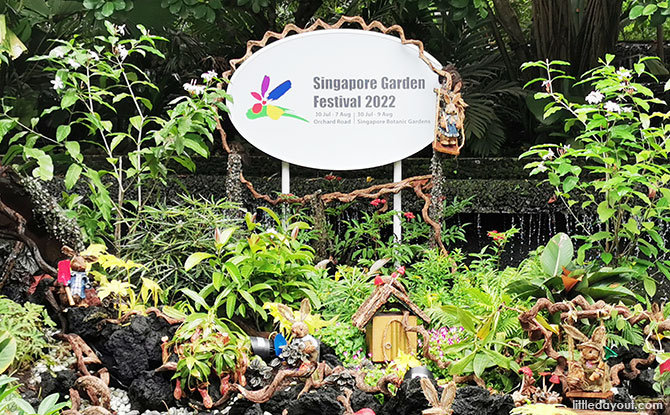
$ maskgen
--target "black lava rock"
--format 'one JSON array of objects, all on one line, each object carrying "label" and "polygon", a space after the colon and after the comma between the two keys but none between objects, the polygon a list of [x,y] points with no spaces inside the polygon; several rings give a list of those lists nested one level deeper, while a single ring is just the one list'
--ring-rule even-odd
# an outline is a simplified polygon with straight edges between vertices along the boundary
[{"label": "black lava rock", "polygon": [[243,399],[240,399],[232,405],[228,415],[263,415],[264,413],[260,405]]},{"label": "black lava rock", "polygon": [[630,381],[630,386],[629,393],[634,396],[638,396],[657,397],[658,393],[652,388],[655,382],[653,378],[656,369],[648,368],[643,370],[642,370],[640,374],[634,379]]},{"label": "black lava rock", "polygon": [[40,387],[42,396],[47,396],[53,393],[57,393],[61,396],[69,395],[69,389],[73,387],[75,382],[78,377],[77,373],[73,370],[69,369],[65,369],[54,374],[48,372],[41,374],[41,378]]},{"label": "black lava rock", "polygon": [[129,398],[132,408],[142,412],[148,410],[164,410],[165,406],[169,407],[174,404],[173,391],[169,375],[163,375],[152,370],[143,372],[131,383],[128,392]]},{"label": "black lava rock", "polygon": [[373,410],[377,414],[382,406],[378,401],[373,394],[369,394],[361,391],[357,389],[354,389],[350,401],[352,408],[355,412],[360,410],[364,408],[368,408]]},{"label": "black lava rock", "polygon": [[298,384],[297,386],[293,386],[276,392],[271,399],[261,405],[262,410],[270,413],[274,415],[281,415],[284,409],[288,407],[290,403],[296,400],[299,393],[304,385]]},{"label": "black lava rock", "polygon": [[316,414],[327,415],[341,415],[345,408],[337,401],[337,397],[341,394],[337,388],[329,387],[323,387],[312,391],[304,395],[297,400],[290,403],[287,409],[289,414],[294,415],[312,415]]},{"label": "black lava rock", "polygon": [[379,415],[421,415],[422,411],[429,408],[429,404],[424,395],[420,383],[420,378],[415,378],[404,382],[400,386],[395,396],[388,400],[377,413]]},{"label": "black lava rock", "polygon": [[99,350],[102,354],[101,359],[110,372],[112,378],[122,385],[126,387],[143,372],[155,369],[162,364],[161,338],[165,336],[171,338],[176,328],[170,326],[162,319],[151,316],[135,316],[131,318],[131,324],[124,326],[108,325],[102,332],[98,341]]},{"label": "black lava rock", "polygon": [[456,398],[452,407],[455,415],[471,415],[475,414],[482,415],[507,415],[514,408],[514,404],[510,395],[491,395],[488,390],[477,386],[466,386],[457,390]]}]

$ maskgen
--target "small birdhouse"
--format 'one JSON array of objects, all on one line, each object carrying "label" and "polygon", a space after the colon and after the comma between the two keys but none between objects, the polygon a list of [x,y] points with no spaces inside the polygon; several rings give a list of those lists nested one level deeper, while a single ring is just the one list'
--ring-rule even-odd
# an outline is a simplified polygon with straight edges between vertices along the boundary
[{"label": "small birdhouse", "polygon": [[358,329],[366,331],[366,343],[373,362],[384,362],[393,360],[401,351],[406,354],[412,354],[416,352],[418,343],[416,333],[406,331],[402,323],[404,311],[409,311],[408,325],[415,326],[418,318],[429,324],[430,319],[422,310],[411,301],[405,289],[397,279],[392,277],[383,277],[382,283],[376,286],[373,293],[359,308],[352,318],[353,323]]}]

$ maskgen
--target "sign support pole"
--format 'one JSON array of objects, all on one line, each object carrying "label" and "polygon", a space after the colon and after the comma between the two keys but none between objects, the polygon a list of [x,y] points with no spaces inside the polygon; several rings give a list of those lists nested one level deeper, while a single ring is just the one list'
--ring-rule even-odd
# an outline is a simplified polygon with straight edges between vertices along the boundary
[{"label": "sign support pole", "polygon": [[[400,243],[402,239],[402,232],[401,221],[399,215],[395,215],[393,218],[393,230],[394,238],[397,243]],[[398,182],[402,181],[402,160],[400,160],[393,163],[393,181]],[[401,192],[397,192],[399,193],[394,194],[393,201],[393,210],[398,212],[402,212],[402,201]]]},{"label": "sign support pole", "polygon": [[282,161],[281,168],[281,193],[285,195],[290,193],[290,165],[288,162]]}]

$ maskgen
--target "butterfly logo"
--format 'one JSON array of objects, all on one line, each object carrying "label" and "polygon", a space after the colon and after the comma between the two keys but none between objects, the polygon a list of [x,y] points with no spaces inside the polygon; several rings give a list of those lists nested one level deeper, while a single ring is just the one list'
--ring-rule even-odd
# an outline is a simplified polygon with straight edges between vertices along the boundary
[{"label": "butterfly logo", "polygon": [[308,120],[291,113],[289,109],[271,104],[290,90],[292,85],[290,80],[286,80],[267,93],[270,86],[270,77],[266,74],[261,83],[261,88],[260,93],[251,91],[251,95],[258,101],[247,111],[247,118],[251,119],[255,119],[267,116],[273,120],[277,120],[283,116],[295,118],[307,122]]}]

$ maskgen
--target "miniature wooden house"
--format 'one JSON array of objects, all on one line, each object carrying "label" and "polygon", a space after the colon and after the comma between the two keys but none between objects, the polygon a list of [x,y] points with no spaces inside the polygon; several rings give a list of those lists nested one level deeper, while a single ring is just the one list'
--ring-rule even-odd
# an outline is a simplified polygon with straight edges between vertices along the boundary
[{"label": "miniature wooden house", "polygon": [[406,354],[416,353],[418,342],[416,333],[406,331],[402,323],[403,315],[405,311],[410,313],[407,324],[411,326],[416,326],[418,317],[426,323],[430,323],[430,318],[417,306],[411,301],[404,287],[394,278],[384,276],[382,284],[376,286],[373,293],[359,308],[352,318],[353,323],[358,329],[366,331],[366,343],[373,362],[384,362],[393,360],[401,351]]}]

